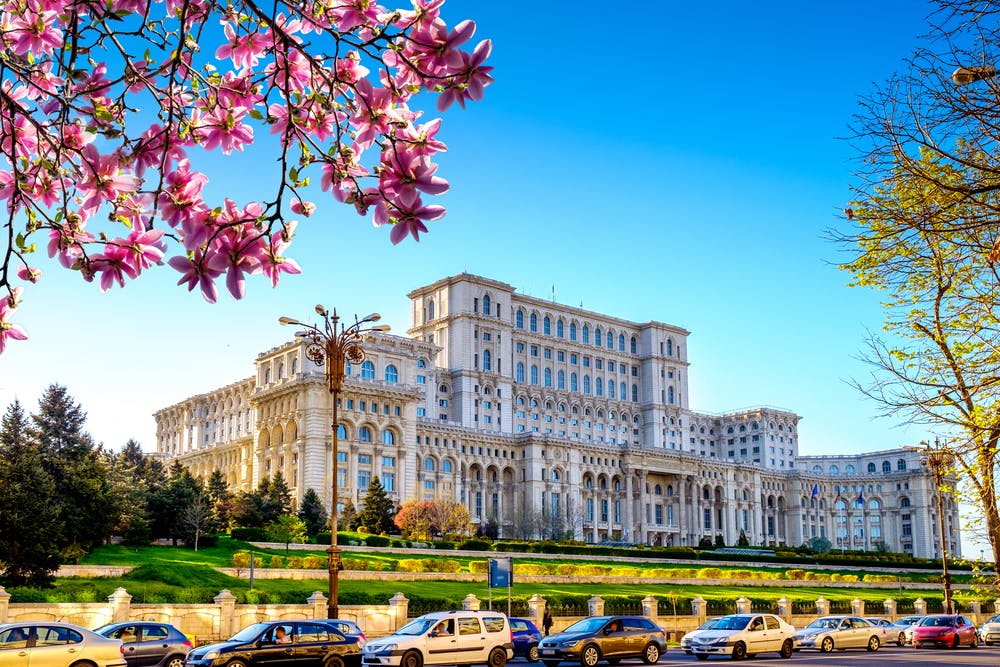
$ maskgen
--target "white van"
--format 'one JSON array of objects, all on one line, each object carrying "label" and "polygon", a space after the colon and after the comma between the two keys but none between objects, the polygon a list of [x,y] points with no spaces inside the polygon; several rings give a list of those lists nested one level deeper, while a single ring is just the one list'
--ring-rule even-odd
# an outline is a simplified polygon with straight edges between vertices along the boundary
[{"label": "white van", "polygon": [[426,614],[409,622],[393,634],[370,641],[363,649],[362,662],[364,666],[401,667],[421,667],[425,665],[462,665],[485,664],[489,667],[504,667],[513,656],[513,640],[508,619],[503,613],[492,611],[447,611]]}]

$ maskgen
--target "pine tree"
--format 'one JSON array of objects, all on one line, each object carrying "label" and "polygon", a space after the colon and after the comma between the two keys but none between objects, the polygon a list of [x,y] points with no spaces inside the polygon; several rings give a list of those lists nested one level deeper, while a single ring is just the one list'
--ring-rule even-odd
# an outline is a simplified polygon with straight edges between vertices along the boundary
[{"label": "pine tree", "polygon": [[374,534],[388,533],[393,527],[393,521],[395,514],[395,504],[386,492],[379,479],[375,476],[370,484],[363,502],[363,508],[358,514],[357,522],[359,526],[364,526],[370,532]]},{"label": "pine tree", "polygon": [[4,528],[0,533],[0,560],[3,583],[8,586],[46,587],[51,585],[60,563],[58,536],[60,532],[58,508],[54,502],[55,484],[43,467],[37,445],[28,435],[28,420],[19,402],[15,400],[9,407],[0,424],[0,494],[0,505],[3,509]]},{"label": "pine tree", "polygon": [[305,523],[309,537],[313,538],[320,532],[328,527],[328,514],[319,496],[314,489],[310,488],[305,491],[297,517]]},{"label": "pine tree", "polygon": [[291,514],[294,510],[294,506],[291,496],[291,492],[281,472],[276,472],[273,477],[266,498],[266,502],[270,509],[274,514],[267,523],[274,520],[283,515]]},{"label": "pine tree", "polygon": [[233,495],[221,471],[215,468],[208,479],[206,491],[210,500],[216,524],[219,529],[224,530],[228,528],[230,523],[230,512]]}]

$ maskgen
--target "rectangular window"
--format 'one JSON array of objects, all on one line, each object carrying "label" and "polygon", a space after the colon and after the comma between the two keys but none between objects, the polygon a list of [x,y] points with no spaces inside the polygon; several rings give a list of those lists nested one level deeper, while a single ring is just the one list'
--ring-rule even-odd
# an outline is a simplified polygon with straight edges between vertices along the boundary
[{"label": "rectangular window", "polygon": [[557,351],[557,361],[562,362],[566,361],[565,360],[565,352],[560,350],[561,351]]},{"label": "rectangular window", "polygon": [[416,407],[416,416],[421,417],[425,417],[426,415],[426,409],[422,407],[418,407],[417,409]]},{"label": "rectangular window", "polygon": [[358,454],[358,465],[370,465],[372,461],[371,455],[367,454]]},{"label": "rectangular window", "polygon": [[362,470],[358,472],[358,489],[368,489],[371,483],[371,471]]},{"label": "rectangular window", "polygon": [[382,485],[386,492],[391,493],[395,492],[395,477],[394,473],[390,472],[383,472],[381,476],[381,481]]},{"label": "rectangular window", "polygon": [[534,357],[538,357],[538,351],[539,349],[537,345],[531,345],[530,348],[530,356]]}]

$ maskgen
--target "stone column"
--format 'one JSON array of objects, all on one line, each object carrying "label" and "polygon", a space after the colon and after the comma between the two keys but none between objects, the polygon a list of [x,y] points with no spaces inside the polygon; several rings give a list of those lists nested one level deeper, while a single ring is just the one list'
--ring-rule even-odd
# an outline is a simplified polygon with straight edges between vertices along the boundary
[{"label": "stone column", "polygon": [[534,622],[537,627],[542,628],[543,624],[542,622],[545,611],[547,607],[547,601],[537,593],[531,596],[528,601],[529,614],[529,618]]},{"label": "stone column", "polygon": [[696,619],[698,625],[705,622],[707,614],[707,605],[705,600],[700,596],[695,597],[697,598],[692,599],[691,604],[692,614]]},{"label": "stone column", "polygon": [[393,607],[393,613],[394,621],[392,629],[395,630],[405,625],[408,619],[408,600],[402,592],[397,592],[389,601],[390,606]]},{"label": "stone column", "polygon": [[822,597],[821,597],[815,601],[816,607],[816,612],[818,616],[824,616],[829,615],[829,601]]},{"label": "stone column", "polygon": [[312,612],[311,618],[316,619],[322,619],[327,618],[327,598],[320,591],[316,591],[307,599],[307,603],[311,606]]},{"label": "stone column", "polygon": [[742,596],[736,600],[736,606],[738,614],[746,614],[751,613],[751,600],[744,596]]},{"label": "stone column", "polygon": [[223,589],[213,600],[219,608],[219,620],[218,633],[220,637],[229,637],[233,635],[236,629],[234,627],[236,597],[227,589]]},{"label": "stone column", "polygon": [[981,602],[977,600],[970,601],[970,606],[969,613],[974,616],[978,618],[982,613]]},{"label": "stone column", "polygon": [[859,598],[856,598],[851,601],[852,614],[856,616],[865,616],[865,601]]},{"label": "stone column", "polygon": [[647,595],[642,601],[643,616],[652,619],[655,623],[658,613],[658,603],[655,597],[651,595]]},{"label": "stone column", "polygon": [[883,603],[883,613],[891,620],[895,621],[897,614],[897,603],[894,599],[886,599]]},{"label": "stone column", "polygon": [[914,613],[917,615],[927,615],[927,604],[925,600],[919,597],[914,603]]},{"label": "stone column", "polygon": [[475,595],[470,593],[463,599],[462,604],[462,609],[468,611],[477,611],[481,609],[481,602]]},{"label": "stone column", "polygon": [[605,601],[600,597],[595,595],[588,600],[588,614],[591,616],[603,616],[604,614]]},{"label": "stone column", "polygon": [[0,586],[0,623],[8,622],[9,602],[11,595],[7,592],[3,586]]},{"label": "stone column", "polygon": [[778,609],[778,616],[789,623],[792,615],[792,605],[791,601],[787,596],[783,596],[777,601]]},{"label": "stone column", "polygon": [[117,587],[112,594],[108,596],[108,601],[111,608],[111,623],[117,623],[128,621],[129,617],[130,604],[132,597],[123,587]]}]

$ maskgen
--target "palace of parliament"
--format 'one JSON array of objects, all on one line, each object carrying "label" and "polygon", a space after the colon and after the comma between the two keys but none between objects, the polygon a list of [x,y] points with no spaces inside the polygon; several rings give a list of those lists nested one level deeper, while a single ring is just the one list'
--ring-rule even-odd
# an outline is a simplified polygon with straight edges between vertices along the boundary
[{"label": "palace of parliament", "polygon": [[[361,504],[372,479],[377,479],[397,501],[449,498],[467,505],[474,523],[495,524],[501,537],[545,537],[555,532],[589,542],[620,541],[650,545],[697,545],[704,537],[734,546],[742,534],[753,545],[799,545],[815,536],[828,538],[834,548],[901,551],[918,557],[940,557],[936,485],[919,452],[902,448],[851,455],[799,456],[798,414],[766,406],[721,414],[699,413],[688,406],[688,330],[656,321],[634,322],[521,294],[508,283],[462,273],[410,291],[411,326],[406,337],[377,332],[363,335],[364,362],[347,365],[338,411],[338,504]],[[306,342],[299,338],[258,354],[250,376],[157,411],[157,453],[205,479],[218,468],[234,490],[249,490],[280,471],[298,501],[310,487],[331,504],[332,399],[323,369],[305,356]],[[960,556],[958,505],[948,494],[944,497],[945,535],[949,556]]]}]

